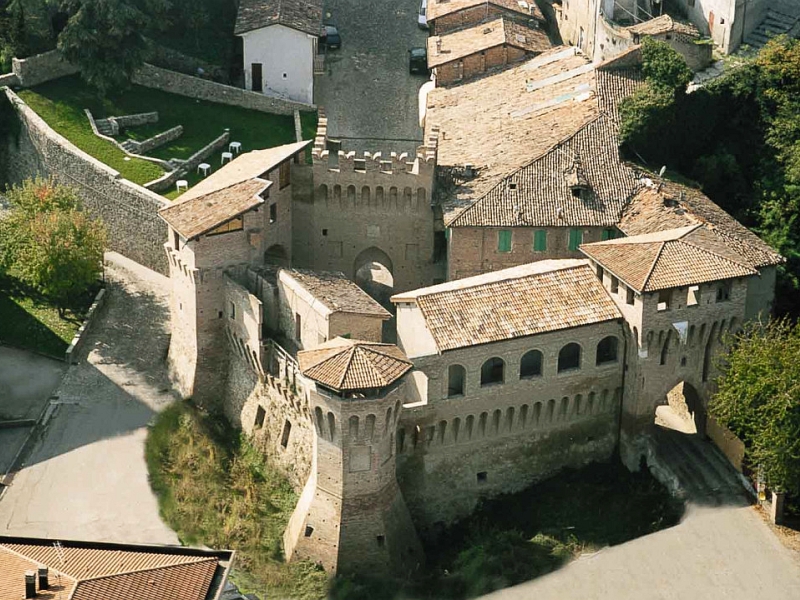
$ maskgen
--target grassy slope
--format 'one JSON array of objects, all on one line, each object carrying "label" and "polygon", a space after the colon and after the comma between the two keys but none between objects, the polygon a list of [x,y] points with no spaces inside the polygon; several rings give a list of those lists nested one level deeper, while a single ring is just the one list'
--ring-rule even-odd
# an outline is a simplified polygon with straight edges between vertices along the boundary
[{"label": "grassy slope", "polygon": [[24,290],[15,280],[7,276],[0,278],[0,341],[15,346],[29,349],[52,356],[62,357],[84,317],[89,305],[66,311],[66,320],[60,317],[57,309]]},{"label": "grassy slope", "polygon": [[183,543],[202,544],[219,548],[231,548],[237,551],[235,580],[263,597],[319,598],[325,595],[327,574],[306,563],[288,565],[282,561],[282,535],[297,499],[288,481],[266,464],[261,453],[239,438],[222,420],[204,415],[187,403],[178,403],[164,411],[150,430],[145,450],[152,486],[159,498],[162,517],[177,531]]},{"label": "grassy slope", "polygon": [[[152,156],[164,159],[187,158],[221,134],[227,127],[231,131],[231,140],[241,141],[243,151],[273,147],[295,141],[294,124],[292,116],[276,115],[230,106],[201,101],[135,85],[123,94],[101,100],[77,77],[69,77],[46,83],[33,89],[20,91],[20,96],[52,127],[82,149],[122,173],[124,177],[141,184],[160,176],[164,172],[156,165],[140,160],[123,161],[124,154],[111,144],[93,135],[83,109],[88,107],[96,118],[154,111],[159,111],[159,124],[131,129],[131,138],[142,139],[181,124],[185,131],[180,138],[152,152]],[[313,139],[316,124],[316,114],[303,114],[302,119],[304,139]],[[208,160],[214,170],[219,167],[218,153]]]}]

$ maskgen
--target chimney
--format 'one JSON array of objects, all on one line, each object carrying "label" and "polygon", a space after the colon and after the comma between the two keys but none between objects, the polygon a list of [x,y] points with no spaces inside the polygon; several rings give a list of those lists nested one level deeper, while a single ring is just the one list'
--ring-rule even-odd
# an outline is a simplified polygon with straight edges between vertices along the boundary
[{"label": "chimney", "polygon": [[49,589],[49,571],[47,565],[38,565],[38,575],[39,589],[40,591]]},{"label": "chimney", "polygon": [[32,599],[36,597],[36,573],[33,571],[25,571],[25,599]]}]

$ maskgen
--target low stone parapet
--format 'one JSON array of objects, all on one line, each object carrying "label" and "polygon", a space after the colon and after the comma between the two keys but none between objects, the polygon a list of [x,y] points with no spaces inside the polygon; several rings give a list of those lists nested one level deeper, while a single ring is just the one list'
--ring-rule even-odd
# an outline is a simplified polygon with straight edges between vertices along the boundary
[{"label": "low stone parapet", "polygon": [[226,146],[230,138],[230,131],[225,132],[203,148],[197,152],[182,164],[180,168],[168,173],[161,177],[145,184],[144,187],[155,192],[161,192],[169,189],[186,173],[194,169],[210,155]]},{"label": "low stone parapet", "polygon": [[106,296],[106,289],[101,289],[98,293],[88,312],[84,322],[76,333],[70,345],[65,353],[65,361],[69,364],[74,364],[78,362],[82,350],[85,344],[89,330],[98,317],[104,305]]},{"label": "low stone parapet", "polygon": [[146,153],[177,139],[183,134],[183,129],[182,125],[178,125],[143,141],[139,142],[134,140],[128,140],[127,143],[130,147],[132,152],[139,155]]}]

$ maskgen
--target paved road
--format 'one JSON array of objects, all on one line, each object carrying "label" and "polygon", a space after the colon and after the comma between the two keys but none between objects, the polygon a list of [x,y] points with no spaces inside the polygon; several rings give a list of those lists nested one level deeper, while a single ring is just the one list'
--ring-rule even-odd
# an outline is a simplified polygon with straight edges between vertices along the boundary
[{"label": "paved road", "polygon": [[411,76],[408,72],[407,50],[416,46],[424,46],[428,34],[417,27],[418,0],[379,0],[372,2],[361,0],[327,0],[325,10],[341,32],[342,48],[328,53],[327,74],[315,78],[315,102],[326,110],[331,138],[342,138],[344,151],[369,152],[415,152],[422,139],[422,131],[418,123],[418,90],[427,79],[423,76]]},{"label": "paved road", "polygon": [[0,500],[0,534],[21,535],[119,542],[178,544],[177,536],[160,519],[156,500],[149,486],[143,448],[148,422],[173,399],[163,368],[168,339],[167,279],[117,255],[110,255],[112,262],[106,271],[110,284],[106,312],[90,335],[88,360],[70,367],[56,393],[59,404],[26,462]]},{"label": "paved road", "polygon": [[729,506],[712,508],[690,505],[683,521],[675,527],[605,550],[594,556],[578,560],[543,578],[486,596],[487,600],[649,600],[750,600],[754,598],[793,599],[800,598],[800,569],[796,555],[783,546],[751,507]]}]

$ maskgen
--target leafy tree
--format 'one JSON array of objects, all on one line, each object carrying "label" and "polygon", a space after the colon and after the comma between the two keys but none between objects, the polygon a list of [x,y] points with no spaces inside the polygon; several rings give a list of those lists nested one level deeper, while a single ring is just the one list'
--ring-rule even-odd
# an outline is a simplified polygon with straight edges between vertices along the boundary
[{"label": "leafy tree", "polygon": [[74,303],[99,277],[106,238],[103,225],[80,210],[80,204],[74,189],[43,180],[28,180],[22,186],[11,189],[7,195],[13,210],[0,223],[0,265],[19,279],[37,290],[62,310]]},{"label": "leafy tree", "polygon": [[642,69],[648,84],[654,87],[661,88],[673,93],[683,93],[693,78],[693,74],[681,54],[666,43],[650,37],[644,37],[641,47],[643,65]]},{"label": "leafy tree", "polygon": [[737,338],[731,351],[721,366],[722,374],[718,382],[719,388],[708,408],[718,421],[739,436],[745,443],[747,459],[752,466],[761,468],[769,486],[776,490],[796,494],[800,493],[800,325],[783,320],[771,322],[765,326],[751,325]]},{"label": "leafy tree", "polygon": [[58,47],[68,61],[79,66],[83,77],[103,95],[112,90],[126,89],[132,76],[143,64],[147,55],[148,46],[144,33],[151,24],[158,21],[169,4],[164,0],[64,0],[63,7],[70,16],[58,39]]}]

